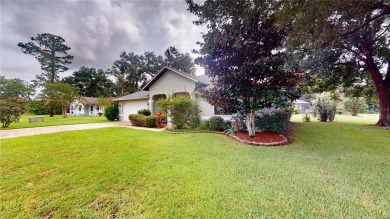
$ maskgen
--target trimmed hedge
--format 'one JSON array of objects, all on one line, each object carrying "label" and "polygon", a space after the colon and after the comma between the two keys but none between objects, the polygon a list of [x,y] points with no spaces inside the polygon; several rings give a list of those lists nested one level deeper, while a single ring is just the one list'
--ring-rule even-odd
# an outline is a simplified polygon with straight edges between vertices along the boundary
[{"label": "trimmed hedge", "polygon": [[209,119],[209,129],[215,131],[223,131],[224,129],[224,122],[223,118],[222,118],[218,116],[214,116]]},{"label": "trimmed hedge", "polygon": [[142,114],[130,114],[129,117],[130,122],[131,120],[132,125],[140,127],[147,127],[152,128],[156,127],[157,119],[157,117],[155,116],[146,116]]}]

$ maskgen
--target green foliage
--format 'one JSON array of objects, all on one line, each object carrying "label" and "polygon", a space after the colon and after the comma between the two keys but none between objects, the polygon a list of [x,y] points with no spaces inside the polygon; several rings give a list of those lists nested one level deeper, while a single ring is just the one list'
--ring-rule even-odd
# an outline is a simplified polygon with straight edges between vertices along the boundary
[{"label": "green foliage", "polygon": [[117,103],[114,103],[110,105],[105,108],[105,112],[104,113],[106,117],[109,121],[119,120],[119,108]]},{"label": "green foliage", "polygon": [[141,127],[145,125],[144,123],[144,119],[146,116],[142,114],[130,114],[128,118],[129,118],[129,120],[132,124],[132,125],[136,126],[140,126]]},{"label": "green foliage", "polygon": [[15,122],[19,122],[21,115],[27,111],[27,104],[26,100],[23,99],[18,97],[8,97],[4,99],[0,99],[0,121],[2,124],[2,128],[7,128],[11,123]]},{"label": "green foliage", "polygon": [[129,119],[132,124],[132,125],[142,127],[146,127],[153,128],[157,126],[157,121],[158,117],[156,116],[147,116],[143,114],[130,114],[129,117]]},{"label": "green foliage", "polygon": [[104,107],[108,106],[108,105],[112,104],[112,97],[110,97],[100,96],[98,99],[98,105]]},{"label": "green foliage", "polygon": [[66,77],[61,80],[65,83],[70,84],[78,89],[80,96],[89,97],[112,96],[112,90],[113,83],[108,77],[107,73],[101,69],[90,68],[82,66],[79,70],[74,72],[71,76]]},{"label": "green foliage", "polygon": [[147,116],[144,118],[145,122],[144,123],[145,127],[151,128],[155,128],[157,123],[157,117],[153,115],[151,116]]},{"label": "green foliage", "polygon": [[288,123],[291,116],[292,115],[288,112],[283,110],[278,110],[271,114],[266,114],[259,116],[255,116],[255,125],[258,130],[263,131],[267,131],[280,133],[285,131],[288,127]]},{"label": "green foliage", "polygon": [[336,107],[337,103],[336,101],[332,99],[331,95],[328,93],[322,93],[324,94],[317,95],[316,99],[312,101],[313,110],[314,114],[312,114],[316,117],[318,116],[320,121],[324,122],[327,121],[333,121],[335,117],[336,111]]},{"label": "green foliage", "polygon": [[62,37],[46,33],[38,34],[37,37],[31,37],[31,42],[25,43],[20,42],[18,45],[21,49],[23,53],[33,55],[38,61],[41,65],[43,72],[40,76],[36,76],[38,80],[43,83],[50,82],[48,83],[53,83],[59,79],[58,73],[68,70],[67,65],[72,64],[73,56],[67,54],[67,51],[71,49],[71,48],[64,44],[65,40]]},{"label": "green foliage", "polygon": [[18,78],[10,79],[5,78],[4,76],[0,76],[0,99],[5,99],[9,97],[13,97],[28,98],[32,95],[34,91],[28,83]]},{"label": "green foliage", "polygon": [[165,99],[162,99],[158,101],[160,108],[167,112],[169,112],[169,116],[172,118],[172,122],[178,130],[179,129],[185,128],[186,125],[190,127],[195,128],[199,125],[200,119],[200,112],[199,105],[196,100],[192,99],[185,95],[175,95],[173,96],[169,96]]},{"label": "green foliage", "polygon": [[62,110],[62,114],[65,119],[67,116],[67,111],[70,105],[74,100],[79,98],[78,90],[74,87],[68,84],[57,82],[55,83],[51,83],[46,85],[44,91],[43,89],[43,93],[47,102],[47,105],[51,107],[60,106]]},{"label": "green foliage", "polygon": [[138,114],[142,114],[146,116],[150,116],[151,115],[151,111],[148,109],[141,109],[137,111]]},{"label": "green foliage", "polygon": [[225,130],[224,123],[224,122],[223,118],[222,118],[218,116],[214,116],[210,118],[208,122],[209,122],[209,129],[215,131],[221,131]]},{"label": "green foliage", "polygon": [[207,0],[199,4],[188,0],[188,10],[199,17],[195,24],[202,25],[207,25],[208,32],[202,35],[204,41],[200,44],[201,48],[198,52],[200,56],[195,62],[205,68],[205,73],[212,78],[212,87],[201,90],[201,96],[211,104],[232,113],[240,112],[247,118],[249,135],[254,137],[254,112],[260,109],[275,107],[283,107],[289,102],[298,98],[297,84],[300,80],[300,69],[296,68],[286,69],[285,66],[287,55],[280,49],[287,34],[287,28],[283,27],[279,28],[275,25],[275,19],[270,10],[272,6],[270,1],[250,1],[240,0],[233,3],[228,1],[219,1]]},{"label": "green foliage", "polygon": [[302,121],[305,122],[310,122],[311,121],[311,117],[310,113],[305,113],[302,117]]},{"label": "green foliage", "polygon": [[209,121],[208,120],[206,121],[201,121],[197,128],[197,129],[202,130],[209,130]]},{"label": "green foliage", "polygon": [[291,25],[288,38],[285,44],[291,58],[290,66],[300,66],[307,73],[305,77],[306,85],[317,92],[329,91],[342,86],[355,96],[362,96],[372,100],[379,98],[381,113],[377,125],[382,126],[390,125],[390,89],[390,67],[388,69],[390,53],[389,41],[390,37],[389,24],[389,1],[377,0],[361,1],[332,0],[334,1],[281,1],[276,8],[276,16],[282,24]]},{"label": "green foliage", "polygon": [[352,116],[357,116],[359,112],[360,113],[365,113],[368,107],[364,99],[365,98],[359,98],[355,97],[353,98],[347,98],[344,102],[344,106],[347,111],[351,113]]},{"label": "green foliage", "polygon": [[[45,100],[32,100],[28,102],[29,111],[35,114],[36,115],[48,115],[49,113],[49,106],[47,105]],[[54,114],[61,114],[62,112],[62,110],[60,106],[54,106]]]}]

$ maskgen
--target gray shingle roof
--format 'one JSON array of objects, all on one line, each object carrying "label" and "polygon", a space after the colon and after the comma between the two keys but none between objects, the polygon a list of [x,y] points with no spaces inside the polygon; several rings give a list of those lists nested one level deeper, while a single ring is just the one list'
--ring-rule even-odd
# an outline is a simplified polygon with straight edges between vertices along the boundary
[{"label": "gray shingle roof", "polygon": [[143,88],[141,89],[147,91],[151,85],[161,77],[165,72],[169,70],[189,79],[194,81],[194,82],[206,85],[210,84],[210,79],[205,75],[198,76],[189,74],[179,70],[169,67],[164,67],[147,85]]},{"label": "gray shingle roof", "polygon": [[149,91],[139,91],[128,95],[113,99],[114,102],[126,100],[144,99],[147,99],[149,96]]},{"label": "gray shingle roof", "polygon": [[80,100],[81,103],[86,104],[94,105],[98,104],[98,99],[100,98],[90,97],[82,97]]}]

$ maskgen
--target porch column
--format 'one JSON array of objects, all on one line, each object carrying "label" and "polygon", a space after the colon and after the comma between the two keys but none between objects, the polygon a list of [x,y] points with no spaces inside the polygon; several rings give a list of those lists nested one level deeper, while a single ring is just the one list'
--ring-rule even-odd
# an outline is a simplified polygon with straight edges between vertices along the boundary
[{"label": "porch column", "polygon": [[154,100],[153,99],[149,99],[148,104],[149,102],[149,110],[151,111],[152,115],[154,114],[153,109],[154,104]]}]

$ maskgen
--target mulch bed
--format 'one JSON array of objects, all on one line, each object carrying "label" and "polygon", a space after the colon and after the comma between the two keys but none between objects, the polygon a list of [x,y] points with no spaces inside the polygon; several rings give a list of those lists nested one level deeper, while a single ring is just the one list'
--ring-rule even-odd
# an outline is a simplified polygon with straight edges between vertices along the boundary
[{"label": "mulch bed", "polygon": [[237,132],[239,133],[235,133],[234,135],[243,140],[255,142],[260,143],[269,143],[280,142],[285,140],[280,134],[272,132],[256,132],[255,137],[251,138],[249,136],[248,132]]}]

